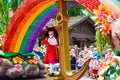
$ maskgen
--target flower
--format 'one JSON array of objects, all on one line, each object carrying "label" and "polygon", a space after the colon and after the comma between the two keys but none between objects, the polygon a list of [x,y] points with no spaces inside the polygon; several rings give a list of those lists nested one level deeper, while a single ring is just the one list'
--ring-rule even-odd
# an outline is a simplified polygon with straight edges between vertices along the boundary
[{"label": "flower", "polygon": [[13,58],[13,62],[17,64],[18,62],[18,64],[22,64],[23,60],[23,59],[17,56]]},{"label": "flower", "polygon": [[4,59],[0,57],[0,62],[4,61],[2,60]]},{"label": "flower", "polygon": [[109,34],[111,27],[110,29],[110,24],[104,23],[106,24],[103,24],[100,28],[100,32],[101,30],[102,34],[106,35]]},{"label": "flower", "polygon": [[108,22],[112,22],[113,21],[113,17],[112,16],[108,16]]},{"label": "flower", "polygon": [[38,62],[38,61],[33,59],[29,59],[28,62],[30,64],[37,64]]},{"label": "flower", "polygon": [[95,17],[96,20],[95,23],[97,26],[95,29],[96,31],[95,40],[96,38],[96,46],[98,51],[101,52],[103,51],[107,44],[112,47],[112,45],[109,38],[110,38],[110,33],[109,35],[111,28],[110,24],[113,20],[112,12],[109,10],[107,5],[100,4],[98,8],[98,11],[97,9],[93,9],[93,13]]},{"label": "flower", "polygon": [[15,68],[19,73],[22,69],[22,65],[18,64],[17,65],[16,63]]},{"label": "flower", "polygon": [[13,17],[14,13],[12,9],[10,7],[9,12],[9,16],[10,18]]},{"label": "flower", "polygon": [[37,60],[41,58],[38,56],[34,56],[34,60]]},{"label": "flower", "polygon": [[108,6],[101,4],[100,3],[98,10],[94,9],[93,10],[93,14],[94,14],[97,21],[96,20],[96,24],[100,24],[98,23],[102,24],[104,21],[105,23],[105,21],[108,17],[109,16],[113,13],[108,9]]}]

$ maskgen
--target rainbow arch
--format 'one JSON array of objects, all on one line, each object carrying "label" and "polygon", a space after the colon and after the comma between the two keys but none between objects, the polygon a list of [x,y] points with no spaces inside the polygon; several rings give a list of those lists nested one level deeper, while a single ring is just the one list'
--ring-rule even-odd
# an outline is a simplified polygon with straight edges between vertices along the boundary
[{"label": "rainbow arch", "polygon": [[[3,47],[2,45],[2,50],[5,52],[23,53],[27,53],[32,52],[34,44],[35,44],[36,40],[36,39],[39,35],[42,29],[51,18],[57,14],[57,6],[56,1],[58,0],[24,0],[21,5],[16,11],[9,24],[5,34],[6,34],[6,38]],[[82,0],[81,2],[83,3],[79,3],[82,5],[87,8],[91,13],[93,8],[94,9],[98,7],[99,1],[97,0],[91,0],[95,2],[97,2],[96,6],[92,6],[91,4],[95,4],[90,2],[92,1],[84,1],[89,3],[85,4]],[[78,3],[81,1],[77,0],[75,1]],[[74,6],[76,6],[71,4],[67,6],[70,7],[70,5]]]},{"label": "rainbow arch", "polygon": [[[39,35],[39,33],[40,33],[42,29],[51,18],[57,14],[57,7],[56,0],[43,0],[45,1],[41,0],[24,0],[24,1],[21,5],[17,10],[9,24],[7,29],[6,32],[6,39],[4,44],[2,48],[3,51],[6,52],[24,53],[32,52],[33,47],[36,41],[36,39]],[[76,5],[77,4],[69,4],[68,7]]]}]

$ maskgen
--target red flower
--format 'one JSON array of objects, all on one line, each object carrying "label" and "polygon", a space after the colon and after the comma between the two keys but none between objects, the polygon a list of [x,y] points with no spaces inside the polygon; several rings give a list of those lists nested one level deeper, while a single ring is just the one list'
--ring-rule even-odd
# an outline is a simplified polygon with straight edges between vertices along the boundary
[{"label": "red flower", "polygon": [[3,60],[3,58],[0,58],[0,62],[4,61]]},{"label": "red flower", "polygon": [[100,29],[102,33],[102,34],[106,35],[109,34],[111,27],[110,29],[110,24],[105,23],[105,24],[100,27]]}]

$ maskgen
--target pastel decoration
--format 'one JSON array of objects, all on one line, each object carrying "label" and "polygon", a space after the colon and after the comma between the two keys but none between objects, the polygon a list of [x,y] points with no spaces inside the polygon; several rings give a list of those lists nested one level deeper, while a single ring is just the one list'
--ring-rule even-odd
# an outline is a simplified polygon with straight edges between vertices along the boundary
[{"label": "pastel decoration", "polygon": [[101,3],[109,6],[109,8],[113,13],[114,18],[116,19],[120,17],[120,2],[117,0],[99,0]]}]

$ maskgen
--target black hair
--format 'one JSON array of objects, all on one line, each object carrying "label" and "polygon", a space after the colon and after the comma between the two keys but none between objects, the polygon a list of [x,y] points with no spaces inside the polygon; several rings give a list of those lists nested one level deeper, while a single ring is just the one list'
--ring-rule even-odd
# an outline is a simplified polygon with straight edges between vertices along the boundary
[{"label": "black hair", "polygon": [[55,32],[54,33],[54,35],[57,39],[58,36],[58,32],[56,28],[55,27],[51,27],[49,28],[48,28],[46,33],[45,36],[45,37],[49,37],[49,36],[48,32],[51,31]]}]

